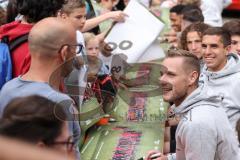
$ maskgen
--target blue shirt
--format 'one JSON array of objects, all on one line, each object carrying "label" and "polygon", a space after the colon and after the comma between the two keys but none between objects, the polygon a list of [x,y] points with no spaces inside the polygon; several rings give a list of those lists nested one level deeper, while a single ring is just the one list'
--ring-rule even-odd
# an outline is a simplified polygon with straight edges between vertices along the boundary
[{"label": "blue shirt", "polygon": [[69,130],[72,135],[73,135],[74,139],[75,146],[77,157],[81,158],[80,157],[80,153],[78,147],[78,145],[80,137],[80,128],[79,121],[74,120],[73,118],[74,118],[72,114],[68,114],[70,113],[74,110],[75,111],[76,110],[74,105],[75,105],[74,101],[67,95],[59,92],[50,87],[48,83],[29,81],[27,81],[20,78],[22,77],[18,77],[10,81],[5,84],[0,92],[0,116],[1,118],[4,110],[4,109],[9,102],[15,98],[20,97],[24,97],[32,95],[38,95],[47,98],[52,101],[58,103],[64,104],[68,104],[69,105],[63,108],[68,108],[67,115],[71,120],[68,121],[69,125]]}]

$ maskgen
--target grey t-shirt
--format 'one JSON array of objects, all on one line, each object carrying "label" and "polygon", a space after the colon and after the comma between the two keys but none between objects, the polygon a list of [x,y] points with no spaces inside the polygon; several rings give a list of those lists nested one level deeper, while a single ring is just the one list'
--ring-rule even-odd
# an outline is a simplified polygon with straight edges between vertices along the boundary
[{"label": "grey t-shirt", "polygon": [[62,105],[64,105],[64,109],[66,110],[68,118],[69,126],[69,130],[72,135],[73,135],[76,148],[77,155],[80,159],[80,154],[77,146],[80,138],[80,127],[79,122],[72,113],[76,113],[77,111],[74,106],[75,105],[73,100],[67,95],[59,92],[50,87],[48,83],[29,81],[22,80],[21,77],[18,77],[14,79],[5,84],[0,92],[0,116],[1,118],[4,110],[4,109],[9,102],[13,99],[19,97],[23,97],[33,95],[37,95],[48,98],[48,99],[53,101]]}]

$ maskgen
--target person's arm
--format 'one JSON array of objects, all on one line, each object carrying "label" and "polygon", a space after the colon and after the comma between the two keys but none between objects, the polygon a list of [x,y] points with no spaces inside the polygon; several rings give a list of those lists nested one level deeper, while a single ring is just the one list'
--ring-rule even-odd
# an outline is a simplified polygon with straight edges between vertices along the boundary
[{"label": "person's arm", "polygon": [[163,153],[165,154],[170,153],[170,143],[171,139],[170,134],[170,127],[165,127],[164,134],[164,144]]},{"label": "person's arm", "polygon": [[82,32],[86,32],[90,30],[95,27],[101,23],[106,20],[111,19],[114,21],[119,22],[123,22],[125,21],[125,17],[127,16],[124,12],[120,11],[111,11],[113,12],[108,12],[104,14],[97,16],[97,17],[86,20],[86,22],[82,31]]},{"label": "person's arm", "polygon": [[96,37],[99,41],[101,44],[103,42],[105,37],[107,33],[107,31],[101,33],[97,35],[96,36]]}]

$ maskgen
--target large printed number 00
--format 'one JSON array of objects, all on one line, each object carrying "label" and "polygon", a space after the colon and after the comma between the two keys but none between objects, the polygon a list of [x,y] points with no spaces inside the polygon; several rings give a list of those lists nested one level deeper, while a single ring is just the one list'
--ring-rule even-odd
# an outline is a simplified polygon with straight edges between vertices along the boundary
[{"label": "large printed number 00", "polygon": [[112,66],[111,72],[113,73],[117,73],[121,72],[122,68],[121,66],[114,66],[113,68]]},{"label": "large printed number 00", "polygon": [[[121,50],[126,50],[130,49],[133,45],[133,43],[131,41],[127,40],[123,40],[123,41],[119,43],[119,47]],[[109,44],[105,46],[104,49],[108,51],[114,51],[118,46],[115,42],[110,42],[106,43]]]}]

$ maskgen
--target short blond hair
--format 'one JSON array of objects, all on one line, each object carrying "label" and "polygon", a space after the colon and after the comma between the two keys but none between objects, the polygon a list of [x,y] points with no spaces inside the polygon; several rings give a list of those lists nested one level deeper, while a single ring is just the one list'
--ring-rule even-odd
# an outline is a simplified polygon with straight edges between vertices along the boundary
[{"label": "short blond hair", "polygon": [[83,33],[83,34],[85,45],[87,45],[89,41],[96,38],[96,35],[90,32],[87,32]]}]

